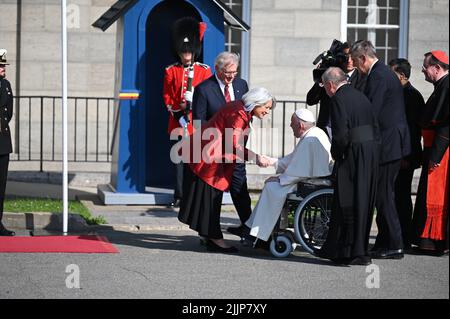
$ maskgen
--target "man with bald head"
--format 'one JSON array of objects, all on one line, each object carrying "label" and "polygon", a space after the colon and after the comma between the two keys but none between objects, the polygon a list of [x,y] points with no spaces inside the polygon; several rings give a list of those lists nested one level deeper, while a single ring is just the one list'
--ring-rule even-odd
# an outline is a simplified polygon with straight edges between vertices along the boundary
[{"label": "man with bald head", "polygon": [[294,136],[300,139],[292,153],[284,157],[272,162],[276,169],[277,175],[267,179],[261,195],[258,202],[246,224],[250,229],[250,235],[267,242],[271,234],[283,208],[287,195],[295,189],[299,181],[313,177],[321,177],[331,175],[332,167],[332,160],[330,152],[330,143],[326,133],[315,125],[315,118],[310,110],[304,109],[300,109],[295,111],[291,118],[291,127]]},{"label": "man with bald head", "polygon": [[320,257],[330,259],[340,264],[367,265],[371,263],[368,246],[376,193],[379,147],[377,123],[370,102],[365,95],[349,85],[347,82],[345,73],[339,68],[330,68],[322,75],[322,82],[327,93],[331,100],[330,109],[332,129],[332,136],[331,153],[335,161],[334,172],[335,179],[333,205],[329,230],[326,242],[318,253]]}]

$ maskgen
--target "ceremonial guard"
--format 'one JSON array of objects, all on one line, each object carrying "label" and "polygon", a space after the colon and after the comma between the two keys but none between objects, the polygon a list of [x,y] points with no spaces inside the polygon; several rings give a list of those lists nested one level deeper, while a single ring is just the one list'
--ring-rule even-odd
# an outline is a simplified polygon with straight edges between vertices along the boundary
[{"label": "ceremonial guard", "polygon": [[[201,42],[207,25],[192,18],[188,17],[177,20],[174,25],[173,30],[173,48],[179,61],[167,67],[165,71],[163,94],[164,103],[169,113],[168,133],[171,136],[172,144],[176,144],[183,135],[191,135],[193,131],[191,106],[194,88],[203,81],[211,76],[212,74],[209,66],[195,61],[201,55]],[[176,164],[176,183],[174,196],[174,200],[171,205],[178,208],[182,195],[183,162]]]},{"label": "ceremonial guard", "polygon": [[5,193],[8,171],[9,159],[9,155],[12,151],[11,133],[10,132],[9,123],[13,114],[13,95],[9,81],[6,78],[6,65],[8,65],[6,58],[7,51],[4,49],[0,49],[0,236],[14,236],[15,233],[6,229],[2,223],[4,198],[5,198]]}]

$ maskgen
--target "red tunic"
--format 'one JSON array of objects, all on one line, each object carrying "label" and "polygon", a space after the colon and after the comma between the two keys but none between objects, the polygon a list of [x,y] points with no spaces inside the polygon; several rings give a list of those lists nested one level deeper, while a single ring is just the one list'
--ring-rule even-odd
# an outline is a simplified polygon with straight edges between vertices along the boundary
[{"label": "red tunic", "polygon": [[229,191],[235,164],[238,160],[242,162],[248,158],[248,151],[244,146],[244,139],[248,131],[251,118],[251,114],[245,111],[243,102],[239,100],[227,104],[220,109],[208,122],[205,126],[195,132],[188,141],[190,143],[191,157],[189,163],[190,169],[206,183],[215,188],[222,191]]},{"label": "red tunic", "polygon": [[[186,102],[184,99],[184,95],[187,89],[189,69],[188,67],[184,67],[180,62],[167,67],[165,70],[163,93],[163,97],[164,103],[169,112],[168,132],[169,134],[175,129],[179,128],[181,133],[177,135],[183,135],[183,132],[179,124],[179,123],[173,115],[174,112],[181,112],[180,103]],[[209,65],[194,62],[194,69],[193,88],[212,75]],[[192,124],[189,124],[189,131],[192,135]],[[190,118],[192,123],[192,112],[190,112]]]}]

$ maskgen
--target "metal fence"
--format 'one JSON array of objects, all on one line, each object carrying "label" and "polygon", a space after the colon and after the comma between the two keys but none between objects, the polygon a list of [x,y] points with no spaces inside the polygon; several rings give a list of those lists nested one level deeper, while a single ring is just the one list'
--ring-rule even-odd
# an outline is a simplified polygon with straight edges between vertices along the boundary
[{"label": "metal fence", "polygon": [[[40,161],[41,172],[43,161],[62,161],[62,97],[49,96],[22,96],[15,97],[14,116],[10,124],[14,146],[14,152],[11,156],[11,161]],[[70,162],[111,162],[110,152],[112,132],[114,98],[92,97],[68,97],[68,154]]]},{"label": "metal fence", "polygon": [[[40,170],[43,171],[43,162],[51,162],[62,161],[62,104],[62,97],[50,96],[21,96],[15,97],[14,116],[10,124],[14,146],[14,152],[11,156],[11,161],[40,161]],[[69,162],[101,162],[106,163],[111,162],[110,150],[114,127],[114,98],[100,97],[68,97],[68,152]],[[294,111],[300,108],[308,107],[304,101],[278,101],[275,109],[263,120],[253,120],[253,126],[256,133],[250,143],[253,150],[259,153],[277,157],[286,155],[294,148],[296,141],[290,129],[290,118]],[[318,106],[314,106],[310,108],[317,116]]]}]

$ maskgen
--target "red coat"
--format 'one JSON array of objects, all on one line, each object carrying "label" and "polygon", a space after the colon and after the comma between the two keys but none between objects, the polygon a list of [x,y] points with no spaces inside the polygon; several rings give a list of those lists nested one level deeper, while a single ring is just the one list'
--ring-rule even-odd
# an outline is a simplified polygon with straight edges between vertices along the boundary
[{"label": "red coat", "polygon": [[[245,131],[249,128],[249,124],[251,119],[251,114],[245,111],[243,102],[239,100],[227,104],[218,111],[208,122],[205,126],[195,132],[188,141],[190,141],[191,157],[189,164],[191,170],[205,182],[213,187],[222,191],[228,191],[230,187],[231,182],[236,160],[242,161],[248,158],[248,151],[244,146]],[[193,142],[201,140],[201,150],[195,147]],[[215,138],[210,132],[216,135]],[[229,132],[233,132],[232,136]]]},{"label": "red coat", "polygon": [[[187,89],[189,68],[184,66],[180,63],[175,63],[175,64],[168,66],[165,70],[163,93],[164,104],[169,112],[168,133],[170,134],[173,129],[180,128],[179,123],[173,115],[174,112],[181,112],[180,103],[186,102],[184,99],[184,95]],[[194,62],[194,69],[193,88],[212,75],[209,65]],[[190,123],[189,128],[190,133],[192,133],[192,124]],[[190,118],[192,123],[192,112],[190,112]],[[183,131],[181,130],[179,135],[183,135]]]}]

